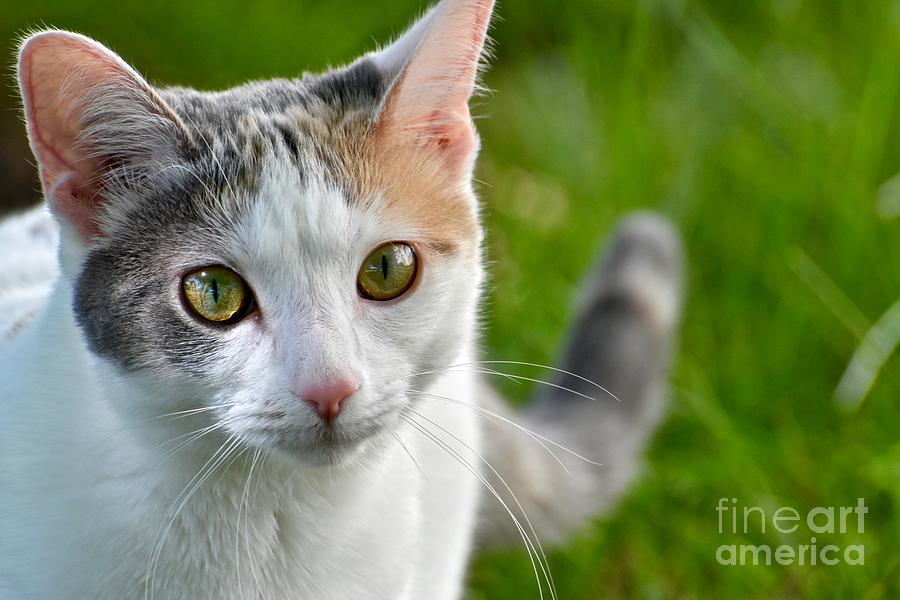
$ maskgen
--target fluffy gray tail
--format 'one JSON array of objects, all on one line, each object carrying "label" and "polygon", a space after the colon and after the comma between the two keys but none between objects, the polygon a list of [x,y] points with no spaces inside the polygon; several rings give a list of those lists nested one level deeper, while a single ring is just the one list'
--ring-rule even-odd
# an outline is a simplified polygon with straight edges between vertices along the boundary
[{"label": "fluffy gray tail", "polygon": [[[484,389],[482,406],[536,433],[532,437],[499,418],[485,419],[485,457],[505,480],[504,484],[494,472],[485,475],[526,529],[525,514],[543,544],[558,543],[587,520],[612,506],[638,471],[642,449],[661,418],[665,404],[667,369],[681,302],[682,284],[682,252],[678,236],[666,220],[649,213],[637,213],[621,222],[604,256],[585,284],[584,295],[559,367],[572,374],[560,373],[550,381],[558,387],[542,387],[533,403],[522,412],[513,411],[489,388]],[[519,532],[503,505],[491,496],[483,498],[479,540],[482,547],[521,543]],[[546,438],[601,464],[595,465],[575,457],[537,436]],[[568,473],[546,449],[552,450],[567,467]]]}]

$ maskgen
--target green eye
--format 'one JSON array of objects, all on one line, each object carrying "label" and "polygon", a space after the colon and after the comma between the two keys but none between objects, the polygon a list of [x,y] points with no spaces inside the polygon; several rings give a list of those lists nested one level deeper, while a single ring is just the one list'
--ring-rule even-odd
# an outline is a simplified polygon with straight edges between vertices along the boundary
[{"label": "green eye", "polygon": [[402,242],[389,242],[380,246],[367,256],[359,270],[358,279],[358,291],[361,296],[370,300],[385,301],[399,297],[409,289],[414,281],[417,270],[417,256],[412,246]]},{"label": "green eye", "polygon": [[233,323],[243,318],[249,311],[252,296],[247,285],[236,273],[225,267],[219,266],[209,266],[191,272],[184,276],[182,283],[182,290],[187,306],[197,315],[205,320],[218,323]]}]

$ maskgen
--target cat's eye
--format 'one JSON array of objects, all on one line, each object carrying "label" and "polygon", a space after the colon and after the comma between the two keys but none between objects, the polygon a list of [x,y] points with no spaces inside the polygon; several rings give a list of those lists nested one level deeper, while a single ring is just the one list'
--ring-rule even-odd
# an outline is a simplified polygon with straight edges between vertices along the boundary
[{"label": "cat's eye", "polygon": [[378,247],[365,258],[359,271],[357,281],[359,295],[370,300],[383,301],[394,299],[404,294],[412,285],[415,279],[417,271],[417,256],[413,247],[409,244],[401,242],[388,242]]},{"label": "cat's eye", "polygon": [[188,273],[182,278],[182,290],[186,305],[194,314],[207,321],[223,324],[235,323],[243,318],[249,313],[252,306],[252,293],[242,278],[233,271],[223,266],[208,266]]}]

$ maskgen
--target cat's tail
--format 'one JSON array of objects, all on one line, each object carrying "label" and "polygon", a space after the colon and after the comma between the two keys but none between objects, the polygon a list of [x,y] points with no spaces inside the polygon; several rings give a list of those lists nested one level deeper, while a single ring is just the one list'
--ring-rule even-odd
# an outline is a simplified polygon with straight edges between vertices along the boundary
[{"label": "cat's tail", "polygon": [[[485,458],[497,471],[484,474],[528,532],[531,525],[544,545],[561,542],[568,534],[614,504],[638,471],[643,447],[659,422],[665,405],[668,363],[678,321],[682,292],[682,251],[678,235],[666,221],[652,213],[635,213],[620,224],[601,261],[585,283],[585,291],[555,378],[545,377],[553,385],[541,387],[533,403],[522,411],[510,410],[492,390],[484,389],[483,407],[502,416],[485,419]],[[483,547],[521,543],[519,531],[502,504],[493,498],[483,498],[478,540]],[[544,439],[551,440],[601,465],[595,465],[573,456]],[[504,418],[534,432],[532,436],[509,424]],[[565,468],[546,449],[554,451]]]}]

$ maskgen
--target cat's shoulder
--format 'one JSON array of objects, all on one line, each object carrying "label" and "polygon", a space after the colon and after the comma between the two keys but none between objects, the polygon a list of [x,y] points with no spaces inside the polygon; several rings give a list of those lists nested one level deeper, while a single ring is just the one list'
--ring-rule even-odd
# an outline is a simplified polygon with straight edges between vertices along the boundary
[{"label": "cat's shoulder", "polygon": [[57,225],[43,203],[28,210],[10,215],[0,220],[0,343],[14,337],[40,310],[58,273],[57,253],[58,233]]}]

